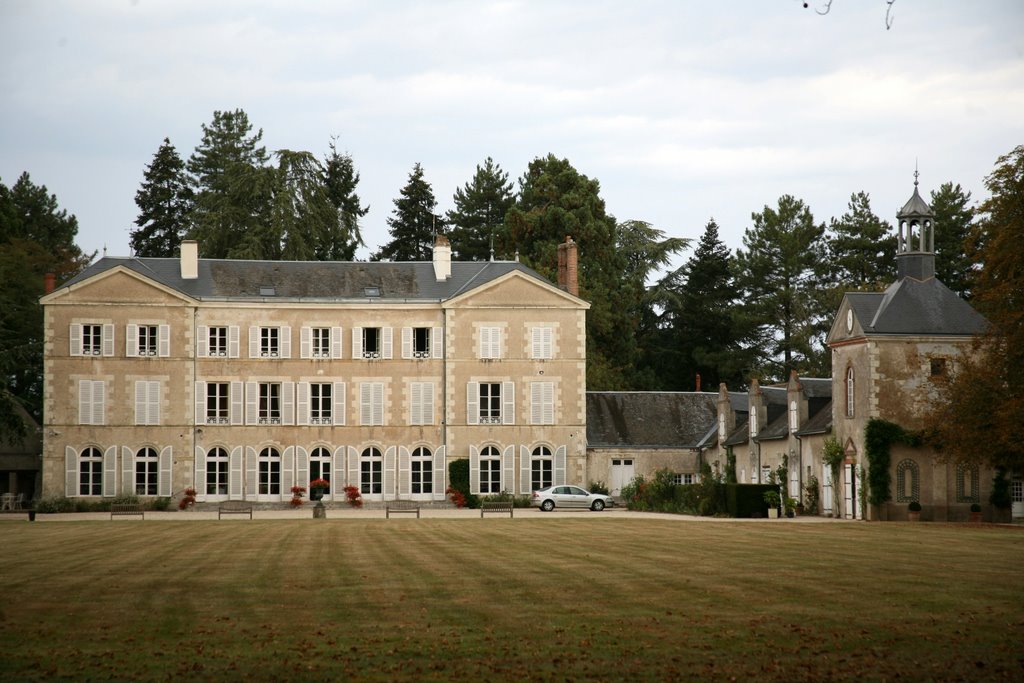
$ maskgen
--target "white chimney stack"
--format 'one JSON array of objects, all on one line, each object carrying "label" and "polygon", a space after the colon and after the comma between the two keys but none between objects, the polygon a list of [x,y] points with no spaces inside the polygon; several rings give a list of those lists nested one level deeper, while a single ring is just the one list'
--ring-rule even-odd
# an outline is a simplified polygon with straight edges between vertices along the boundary
[{"label": "white chimney stack", "polygon": [[194,240],[184,240],[180,246],[180,264],[181,278],[188,280],[198,278],[198,243]]},{"label": "white chimney stack", "polygon": [[440,282],[448,280],[451,275],[451,247],[447,238],[443,235],[438,234],[436,238],[433,250],[433,264],[436,281]]}]

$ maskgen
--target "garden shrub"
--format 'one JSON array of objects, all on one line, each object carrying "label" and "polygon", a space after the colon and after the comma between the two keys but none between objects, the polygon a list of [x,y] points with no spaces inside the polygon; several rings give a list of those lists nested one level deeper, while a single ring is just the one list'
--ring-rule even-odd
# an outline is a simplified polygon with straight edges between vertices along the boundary
[{"label": "garden shrub", "polygon": [[589,492],[594,493],[607,495],[611,494],[605,482],[601,481],[593,481],[589,483]]},{"label": "garden shrub", "polygon": [[767,515],[767,505],[763,497],[765,492],[770,491],[778,492],[778,486],[770,484],[725,484],[726,509],[731,516],[738,518],[763,517]]},{"label": "garden shrub", "polygon": [[478,497],[470,492],[470,464],[468,459],[464,458],[452,461],[449,465],[449,484],[451,488],[459,492],[464,498],[467,507],[474,509],[479,508],[479,501]]},{"label": "garden shrub", "polygon": [[530,507],[531,500],[531,496],[527,495],[515,495],[507,492],[503,492],[498,494],[493,494],[479,497],[479,502],[511,502],[514,508],[526,508]]}]

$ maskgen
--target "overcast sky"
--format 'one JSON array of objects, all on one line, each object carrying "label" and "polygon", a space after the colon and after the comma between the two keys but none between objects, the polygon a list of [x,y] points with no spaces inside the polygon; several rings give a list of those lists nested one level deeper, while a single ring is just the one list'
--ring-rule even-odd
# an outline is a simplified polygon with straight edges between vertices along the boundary
[{"label": "overcast sky", "polygon": [[1024,143],[1024,3],[1019,0],[896,0],[892,30],[885,30],[885,0],[837,0],[826,17],[796,0],[582,1],[280,2],[184,0],[0,0],[0,180],[10,187],[24,170],[57,196],[61,206],[77,216],[82,249],[126,256],[137,208],[133,200],[144,172],[165,136],[188,158],[216,110],[244,109],[269,149],[309,150],[322,159],[334,134],[362,176],[357,192],[371,208],[362,225],[370,249],[388,241],[386,222],[415,162],[421,162],[442,211],[452,208],[452,196],[488,155],[517,179],[533,158],[553,153],[600,183],[607,210],[619,220],[644,219],[672,235],[697,239],[713,215],[729,248],[739,248],[753,213],[788,193],[806,201],[818,222],[842,215],[852,192],[867,191],[877,214],[889,221],[912,193],[915,161],[924,197],[946,180],[961,183],[979,201],[997,157]]}]

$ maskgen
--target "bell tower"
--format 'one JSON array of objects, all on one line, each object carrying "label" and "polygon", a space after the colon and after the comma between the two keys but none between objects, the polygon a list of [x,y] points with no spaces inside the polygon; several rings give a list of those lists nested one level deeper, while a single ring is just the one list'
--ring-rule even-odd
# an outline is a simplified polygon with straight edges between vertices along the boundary
[{"label": "bell tower", "polygon": [[915,167],[914,178],[914,190],[912,196],[897,214],[898,228],[897,261],[898,279],[909,277],[921,281],[932,279],[935,275],[934,230],[934,212],[918,193],[918,172]]}]

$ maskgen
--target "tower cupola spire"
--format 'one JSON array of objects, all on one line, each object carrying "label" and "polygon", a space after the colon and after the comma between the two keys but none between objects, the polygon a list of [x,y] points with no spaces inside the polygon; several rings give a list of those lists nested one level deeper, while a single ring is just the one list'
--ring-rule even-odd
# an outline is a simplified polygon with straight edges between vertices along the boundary
[{"label": "tower cupola spire", "polygon": [[913,195],[897,214],[898,227],[897,256],[898,277],[910,277],[920,280],[931,279],[935,274],[934,233],[934,214],[931,208],[919,193],[919,173],[915,164]]}]

